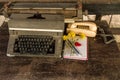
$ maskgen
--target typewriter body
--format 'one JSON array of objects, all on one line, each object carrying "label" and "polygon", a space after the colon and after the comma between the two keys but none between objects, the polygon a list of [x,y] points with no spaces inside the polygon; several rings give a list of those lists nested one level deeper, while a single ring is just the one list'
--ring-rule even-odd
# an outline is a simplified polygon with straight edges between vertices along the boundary
[{"label": "typewriter body", "polygon": [[[7,16],[10,20],[8,21],[9,33],[10,34],[9,39],[7,52],[7,56],[13,57],[11,56],[29,56],[34,57],[32,56],[39,57],[59,57],[63,56],[61,55],[63,51],[63,41],[62,39],[66,22],[72,22],[75,20],[81,21],[82,17],[82,9],[80,6],[76,6],[77,4],[81,5],[80,0],[77,2],[73,0],[72,1],[62,0],[54,0],[50,1],[38,0],[21,0],[15,1],[17,0],[12,0],[10,1],[4,5],[3,13],[6,18]],[[67,20],[67,21],[65,20],[66,18]]]},{"label": "typewriter body", "polygon": [[45,19],[29,19],[27,18],[33,15],[31,14],[14,14],[9,18],[11,18],[8,23],[10,36],[9,41],[7,53],[7,56],[40,56],[55,57],[59,57],[61,56],[62,48],[62,37],[64,29],[64,23],[62,19],[63,19],[63,16],[61,15],[45,15],[43,16],[47,18]]}]

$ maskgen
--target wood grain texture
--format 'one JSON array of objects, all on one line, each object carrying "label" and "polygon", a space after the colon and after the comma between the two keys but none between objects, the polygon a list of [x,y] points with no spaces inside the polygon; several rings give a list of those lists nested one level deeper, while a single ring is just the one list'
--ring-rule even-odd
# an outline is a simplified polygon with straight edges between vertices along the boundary
[{"label": "wood grain texture", "polygon": [[[88,53],[89,57],[87,58],[90,60],[86,61],[73,60],[65,59],[45,58],[39,58],[17,57],[11,58],[6,56],[7,45],[9,36],[8,33],[8,28],[5,23],[5,25],[0,30],[0,80],[119,80],[120,78],[120,53],[118,50],[116,42],[114,42],[108,45],[105,45],[102,41],[100,37],[93,38],[89,38],[88,45],[89,49]],[[102,26],[107,29],[108,32],[110,32],[106,23],[107,22],[98,22],[96,23],[100,26]]]}]

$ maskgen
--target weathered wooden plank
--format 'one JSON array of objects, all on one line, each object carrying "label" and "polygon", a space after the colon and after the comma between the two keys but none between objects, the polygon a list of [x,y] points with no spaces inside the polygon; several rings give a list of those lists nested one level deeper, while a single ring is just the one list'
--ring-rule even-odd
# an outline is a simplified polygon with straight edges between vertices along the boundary
[{"label": "weathered wooden plank", "polygon": [[76,2],[78,0],[0,0],[0,2],[6,2],[10,1],[15,2],[44,2],[42,3],[47,2],[64,2],[62,3],[66,2],[64,3],[71,2]]}]

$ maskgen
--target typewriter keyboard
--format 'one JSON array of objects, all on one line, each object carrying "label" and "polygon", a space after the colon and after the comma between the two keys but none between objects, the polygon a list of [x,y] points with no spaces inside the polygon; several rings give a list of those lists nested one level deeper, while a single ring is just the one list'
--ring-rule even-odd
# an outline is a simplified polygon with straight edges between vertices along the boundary
[{"label": "typewriter keyboard", "polygon": [[44,55],[49,54],[54,54],[55,52],[55,41],[53,37],[52,36],[44,35],[19,35],[17,39],[15,39],[14,47],[13,51],[20,54],[40,54]]}]

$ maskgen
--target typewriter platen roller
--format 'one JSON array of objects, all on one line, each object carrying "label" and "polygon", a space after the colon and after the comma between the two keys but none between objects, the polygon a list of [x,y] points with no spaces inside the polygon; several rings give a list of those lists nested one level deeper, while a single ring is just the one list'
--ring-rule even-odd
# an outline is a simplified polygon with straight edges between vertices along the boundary
[{"label": "typewriter platen roller", "polygon": [[8,23],[9,28],[9,32],[10,36],[8,46],[7,52],[7,56],[34,56],[38,57],[42,56],[47,57],[61,57],[62,49],[62,38],[64,30],[64,19],[63,15],[41,15],[45,18],[40,19],[32,18],[32,19],[30,18],[34,16],[34,14],[12,14]]}]

